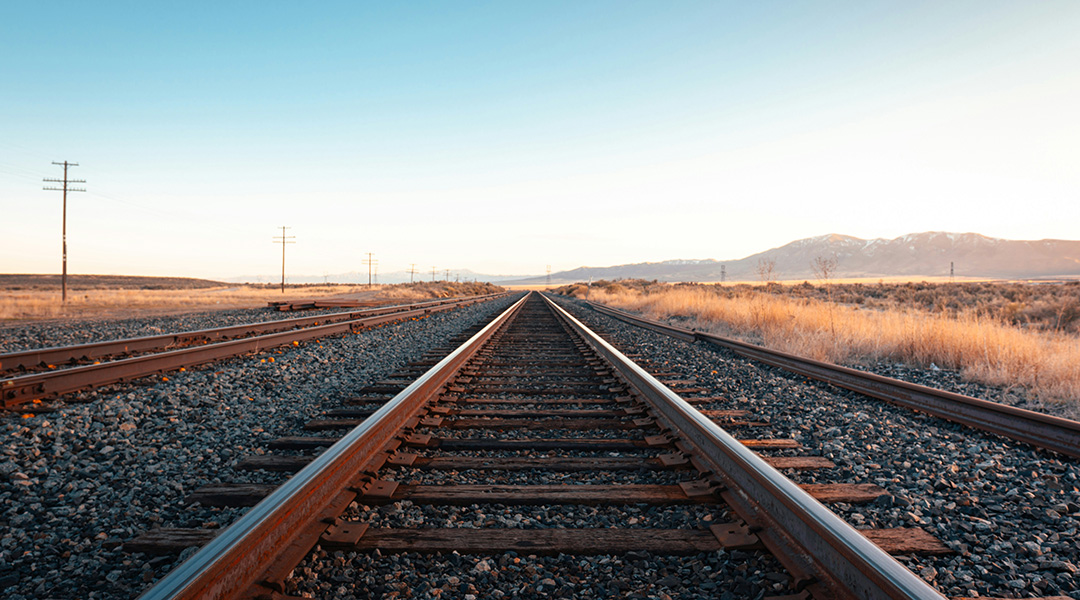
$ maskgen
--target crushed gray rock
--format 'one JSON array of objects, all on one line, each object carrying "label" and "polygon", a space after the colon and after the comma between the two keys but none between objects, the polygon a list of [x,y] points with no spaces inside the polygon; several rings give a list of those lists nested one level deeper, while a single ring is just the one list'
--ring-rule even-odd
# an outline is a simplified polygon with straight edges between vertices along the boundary
[{"label": "crushed gray rock", "polygon": [[91,318],[75,320],[54,320],[4,323],[0,325],[0,354],[48,347],[65,346],[136,337],[159,335],[184,331],[191,331],[266,321],[274,321],[300,317],[347,312],[342,309],[312,309],[301,312],[290,312],[270,310],[265,308],[254,308],[217,311],[206,311],[167,316],[149,316],[120,319]]},{"label": "crushed gray rock", "polygon": [[[505,309],[513,300],[506,298],[365,331],[279,349],[75,395],[76,402],[57,401],[55,412],[22,419],[17,413],[0,419],[0,596],[10,600],[37,598],[131,598],[187,557],[154,557],[123,552],[122,543],[153,527],[225,527],[246,510],[185,505],[184,496],[203,485],[237,479],[233,466],[245,455],[263,452],[271,439],[297,434],[306,421],[339,404],[340,400],[443,345],[455,335]],[[106,339],[150,333],[145,327],[125,322],[112,327],[103,320],[88,334],[63,335],[55,325],[30,326],[16,338],[67,344],[97,338]],[[163,330],[194,329],[252,320],[246,310],[239,314],[172,317]],[[282,476],[262,474],[267,483]]]},{"label": "crushed gray rock", "polygon": [[[628,348],[668,370],[696,380],[708,394],[727,399],[701,408],[746,409],[772,425],[758,432],[760,437],[795,437],[805,446],[801,451],[762,451],[766,455],[821,454],[837,463],[836,469],[786,473],[800,482],[875,483],[891,493],[871,505],[829,505],[857,528],[890,527],[921,527],[943,540],[956,554],[938,557],[897,557],[948,596],[1040,596],[1065,595],[1080,599],[1080,578],[1075,571],[1080,559],[1080,465],[1078,461],[822,384],[754,362],[703,342],[687,343],[603,316],[578,301],[559,297],[557,302],[622,349]],[[943,371],[927,371],[915,381],[930,386],[947,374]],[[962,393],[971,394],[975,389],[967,386]]]}]

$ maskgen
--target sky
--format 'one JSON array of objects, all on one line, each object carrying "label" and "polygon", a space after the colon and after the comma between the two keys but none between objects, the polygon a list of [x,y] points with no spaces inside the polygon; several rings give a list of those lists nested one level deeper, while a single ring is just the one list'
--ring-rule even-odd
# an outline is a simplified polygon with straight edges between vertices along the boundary
[{"label": "sky", "polygon": [[670,259],[736,259],[805,237],[837,233],[872,239],[925,231],[975,232],[1010,239],[1080,239],[1080,2],[947,2],[252,2],[61,2],[5,2],[0,24],[0,272],[55,273],[61,269],[61,196],[40,180],[63,176],[53,161],[77,161],[69,176],[85,180],[87,192],[68,194],[68,272],[220,278],[279,274],[282,247],[272,241],[284,224],[297,243],[287,247],[287,271],[308,276],[367,270],[361,260],[372,251],[382,273],[416,267],[517,274]]}]

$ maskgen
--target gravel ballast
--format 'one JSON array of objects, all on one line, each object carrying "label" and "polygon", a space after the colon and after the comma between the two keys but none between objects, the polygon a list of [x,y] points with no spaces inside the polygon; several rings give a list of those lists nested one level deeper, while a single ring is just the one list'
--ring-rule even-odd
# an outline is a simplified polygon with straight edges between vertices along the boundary
[{"label": "gravel ballast", "polygon": [[[507,552],[488,554],[433,554],[330,551],[317,546],[285,583],[285,593],[313,597],[358,598],[615,598],[760,598],[789,591],[789,578],[775,559],[765,552],[714,552],[685,557],[659,556],[644,551],[619,555],[579,555],[537,556]],[[648,506],[644,504],[587,506],[555,503],[528,505],[529,492],[522,492],[521,504],[478,503],[464,506],[434,502],[397,501],[381,505],[353,504],[342,518],[400,531],[404,539],[415,528],[504,530],[599,529],[670,529],[699,530],[733,519],[726,507],[709,504]],[[494,484],[513,485],[673,485],[699,477],[695,470],[606,470],[562,471],[539,468],[523,470],[452,470],[388,467],[379,470],[378,478],[414,485]],[[526,431],[498,426],[491,428],[424,427],[420,432],[447,439],[599,438],[636,440],[656,431],[634,428],[559,429],[563,418],[536,417]],[[552,383],[590,380],[592,374],[540,375],[523,366],[505,386],[508,391],[477,391],[466,384],[460,393],[469,409],[485,405],[487,400],[527,398],[535,408],[568,407],[553,401],[581,397],[562,392],[541,397],[515,393],[518,388],[550,388]],[[454,451],[437,446],[412,450],[423,456],[486,456],[551,457],[555,456],[652,457],[661,451],[655,447],[626,452],[523,449],[519,451]],[[490,357],[500,372],[514,371],[504,363],[522,351],[496,348]],[[486,374],[482,371],[470,380],[473,385],[499,382],[500,376]],[[522,405],[491,405],[501,409],[522,409]],[[598,395],[613,398],[616,393],[604,391]],[[599,393],[592,389],[584,394],[593,398]],[[610,411],[611,403],[594,403]]]},{"label": "gravel ballast", "polygon": [[[56,403],[56,411],[27,418],[6,415],[0,423],[0,446],[4,454],[0,467],[0,596],[12,600],[35,598],[131,598],[178,563],[177,556],[157,557],[123,552],[122,543],[153,527],[225,527],[245,510],[186,506],[184,496],[203,485],[241,479],[232,467],[245,455],[262,453],[273,438],[298,434],[304,422],[340,405],[341,399],[420,358],[427,351],[442,347],[455,335],[503,311],[514,299],[504,298],[357,333],[333,337],[75,395]],[[118,323],[96,322],[89,334],[66,333],[61,325],[37,324],[9,339],[13,327],[4,328],[6,350],[32,339],[31,347],[145,335],[160,327],[164,331],[199,329],[278,316],[263,309],[254,319],[250,311],[122,321]]]},{"label": "gravel ballast", "polygon": [[231,326],[266,321],[273,321],[346,312],[353,312],[345,309],[312,309],[301,311],[279,311],[262,308],[253,308],[189,313],[181,315],[151,316],[120,319],[86,319],[63,321],[56,320],[0,324],[0,354],[43,348],[83,344],[136,337],[150,336]]},{"label": "gravel ballast", "polygon": [[[869,505],[833,504],[829,506],[857,528],[922,527],[954,550],[954,554],[937,557],[897,557],[947,596],[1027,597],[1061,595],[1080,598],[1080,535],[1080,467],[1078,461],[822,384],[760,364],[703,342],[687,343],[606,317],[571,299],[559,298],[558,302],[621,349],[629,349],[666,370],[696,379],[707,395],[723,397],[724,401],[703,405],[701,409],[747,409],[772,425],[753,432],[732,428],[737,435],[754,433],[758,437],[794,437],[805,447],[797,453],[823,455],[836,463],[836,469],[786,474],[800,482],[875,483],[891,494]],[[930,370],[915,379],[931,386],[942,373]],[[789,451],[762,454],[793,454]]]}]

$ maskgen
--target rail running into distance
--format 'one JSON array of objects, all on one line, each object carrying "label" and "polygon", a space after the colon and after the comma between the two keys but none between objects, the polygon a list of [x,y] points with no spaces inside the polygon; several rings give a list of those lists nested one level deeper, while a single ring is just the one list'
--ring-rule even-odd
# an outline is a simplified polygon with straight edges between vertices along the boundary
[{"label": "rail running into distance", "polygon": [[[339,334],[398,320],[421,316],[499,297],[505,294],[441,300],[239,325],[209,329],[0,354],[0,372],[9,375],[0,381],[0,408],[10,409],[37,400],[219,360],[324,336]],[[55,365],[75,364],[71,367],[16,375],[11,374],[48,365]],[[101,363],[96,359],[136,354],[138,355]],[[92,364],[77,364],[86,361],[96,361]]]},{"label": "rail running into distance", "polygon": [[1080,422],[950,392],[769,349],[749,343],[672,325],[593,302],[587,302],[594,310],[622,321],[685,341],[704,341],[730,350],[745,357],[839,387],[948,420],[1074,457],[1080,457]]},{"label": "rail running into distance", "polygon": [[[791,574],[793,591],[809,598],[943,598],[940,594],[867,537],[874,531],[857,531],[750,449],[693,406],[546,297],[530,292],[317,456],[149,590],[143,599],[256,597],[284,593],[282,581],[313,547],[360,550],[470,552],[516,549],[528,553],[600,553],[652,548],[676,554],[726,549],[768,549]],[[707,530],[663,529],[377,529],[362,521],[342,518],[353,502],[368,504],[401,500],[430,504],[499,502],[520,504],[577,503],[614,505],[634,502],[700,504],[737,517],[734,522],[712,524]],[[379,476],[382,468],[423,465],[447,469],[682,469],[694,478],[675,485],[406,485]],[[669,453],[653,458],[534,456],[422,457],[407,448],[442,449],[455,445],[460,448],[484,449],[581,447],[665,450]],[[573,427],[585,432],[606,429],[654,433],[641,439],[495,439],[485,437],[439,439],[423,430],[449,431],[474,428],[520,433]],[[619,411],[579,409],[575,420],[573,410],[470,410],[460,406],[556,404],[570,406],[597,403]],[[476,398],[497,391],[511,396]]]}]

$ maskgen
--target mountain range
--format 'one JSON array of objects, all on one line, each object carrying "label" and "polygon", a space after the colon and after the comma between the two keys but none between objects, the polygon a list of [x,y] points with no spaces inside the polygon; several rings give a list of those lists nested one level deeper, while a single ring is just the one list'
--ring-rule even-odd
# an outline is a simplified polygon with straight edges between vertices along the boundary
[{"label": "mountain range", "polygon": [[[621,279],[636,278],[673,282],[686,281],[706,282],[759,280],[759,265],[764,261],[774,263],[772,280],[818,279],[814,263],[816,259],[835,260],[833,278],[948,277],[952,268],[955,276],[1000,279],[1061,278],[1080,277],[1080,241],[1047,239],[1035,241],[1008,240],[970,233],[926,232],[906,235],[891,239],[863,239],[847,235],[831,234],[798,240],[782,246],[735,260],[698,259],[629,264],[606,267],[584,267],[551,274],[551,283],[565,283],[603,279]],[[548,279],[542,276],[505,282],[520,284],[543,284]]]}]

